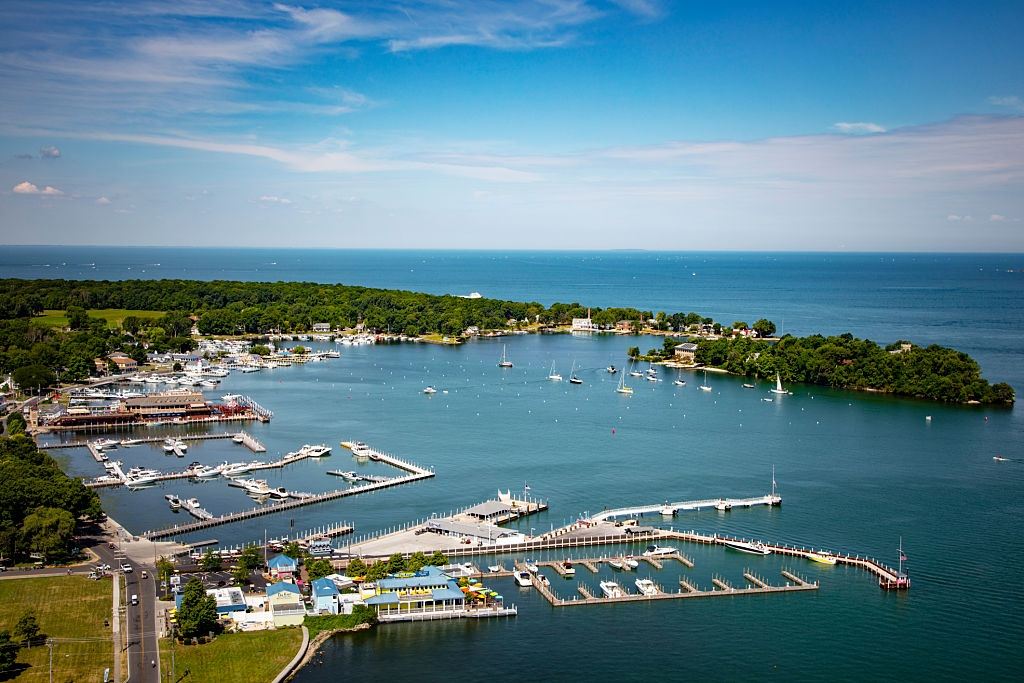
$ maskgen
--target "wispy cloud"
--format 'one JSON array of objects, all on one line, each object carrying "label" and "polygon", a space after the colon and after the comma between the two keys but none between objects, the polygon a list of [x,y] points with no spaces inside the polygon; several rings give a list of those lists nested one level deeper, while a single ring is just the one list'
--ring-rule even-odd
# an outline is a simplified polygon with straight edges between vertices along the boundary
[{"label": "wispy cloud", "polygon": [[293,202],[289,199],[276,196],[268,195],[264,195],[259,198],[259,201],[263,203],[275,203],[287,205]]},{"label": "wispy cloud", "polygon": [[988,103],[994,105],[1011,109],[1017,111],[1024,111],[1024,102],[1017,96],[992,96],[988,98]]},{"label": "wispy cloud", "polygon": [[109,205],[113,202],[104,196],[100,196],[102,197],[97,198],[94,203],[98,205]]},{"label": "wispy cloud", "polygon": [[60,196],[64,194],[62,191],[50,186],[46,186],[42,189],[27,180],[14,186],[12,190],[15,194],[53,196]]},{"label": "wispy cloud", "polygon": [[40,148],[39,152],[42,158],[49,159],[55,159],[60,158],[61,154],[60,150],[56,147],[51,145]]},{"label": "wispy cloud", "polygon": [[878,124],[867,122],[839,122],[834,124],[833,128],[843,133],[852,134],[863,134],[882,133],[887,130]]}]

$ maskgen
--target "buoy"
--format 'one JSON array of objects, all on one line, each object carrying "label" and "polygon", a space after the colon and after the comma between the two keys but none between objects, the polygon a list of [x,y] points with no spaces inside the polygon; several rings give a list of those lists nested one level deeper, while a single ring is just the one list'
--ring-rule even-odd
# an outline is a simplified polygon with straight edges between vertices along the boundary
[{"label": "buoy", "polygon": [[615,430],[614,428],[611,430],[613,435],[614,433],[615,435]]}]

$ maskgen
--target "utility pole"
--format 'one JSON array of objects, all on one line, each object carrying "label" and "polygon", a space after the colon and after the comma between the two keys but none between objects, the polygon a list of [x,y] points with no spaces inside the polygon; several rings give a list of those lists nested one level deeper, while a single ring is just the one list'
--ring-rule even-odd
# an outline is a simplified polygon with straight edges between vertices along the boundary
[{"label": "utility pole", "polygon": [[53,653],[54,639],[52,638],[48,638],[47,643],[49,650],[49,679],[50,683],[53,683],[53,662],[52,657]]}]

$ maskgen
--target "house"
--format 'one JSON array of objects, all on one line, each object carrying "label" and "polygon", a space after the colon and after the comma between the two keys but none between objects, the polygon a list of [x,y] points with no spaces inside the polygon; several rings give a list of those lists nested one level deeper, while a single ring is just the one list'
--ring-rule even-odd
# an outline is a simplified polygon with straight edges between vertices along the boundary
[{"label": "house", "polygon": [[632,332],[633,328],[633,323],[629,320],[619,320],[615,325],[616,330],[621,331],[628,332]]},{"label": "house", "polygon": [[466,597],[459,587],[458,582],[436,567],[426,566],[421,572],[405,573],[377,581],[374,594],[364,599],[365,604],[372,607],[377,611],[378,617],[383,619],[420,612],[464,612],[466,608]]},{"label": "house", "polygon": [[95,372],[96,376],[106,376],[108,372],[108,364],[105,359],[99,358],[94,358]]},{"label": "house", "polygon": [[588,309],[588,314],[586,318],[573,318],[572,320],[571,331],[576,332],[593,332],[598,331],[599,327],[591,320],[590,309]]},{"label": "house", "polygon": [[299,588],[293,584],[285,582],[280,582],[267,586],[267,593],[268,602],[274,625],[277,627],[302,625],[306,612],[302,603]]},{"label": "house", "polygon": [[314,613],[319,614],[338,614],[338,600],[339,592],[333,581],[325,577],[311,581],[312,591],[312,605]]},{"label": "house", "polygon": [[124,409],[138,418],[145,420],[151,419],[186,418],[201,418],[208,417],[212,412],[201,392],[191,391],[154,393],[143,397],[133,397],[124,400]]},{"label": "house", "polygon": [[115,353],[110,355],[110,361],[116,365],[119,374],[136,372],[138,368],[137,362],[133,359],[125,354],[121,353]]},{"label": "house", "polygon": [[[237,587],[226,587],[222,588],[207,589],[206,594],[212,596],[216,603],[216,609],[218,616],[231,616],[237,612],[245,612],[248,606],[241,588]],[[181,602],[184,596],[183,592],[175,594],[175,606],[180,609]]]},{"label": "house", "polygon": [[691,364],[695,363],[695,355],[698,349],[698,344],[688,342],[677,345],[674,350],[675,356],[675,360],[680,363]]},{"label": "house", "polygon": [[298,568],[295,560],[283,554],[279,554],[268,561],[268,567],[270,571],[271,577],[279,580],[292,578],[296,573]]},{"label": "house", "polygon": [[323,322],[313,323],[312,330],[315,333],[326,333],[331,331],[331,327],[330,323]]}]

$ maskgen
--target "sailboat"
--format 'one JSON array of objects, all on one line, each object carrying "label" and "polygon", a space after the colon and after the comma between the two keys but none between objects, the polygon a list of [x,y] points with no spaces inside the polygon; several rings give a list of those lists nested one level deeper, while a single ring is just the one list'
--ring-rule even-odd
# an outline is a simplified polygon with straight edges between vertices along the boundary
[{"label": "sailboat", "polygon": [[777,379],[775,388],[771,388],[770,391],[771,393],[780,394],[786,394],[789,392],[785,389],[784,389],[781,383],[781,379],[779,374],[777,371]]},{"label": "sailboat", "polygon": [[507,346],[503,345],[503,351],[500,359],[498,363],[498,367],[509,368],[513,367],[512,361],[508,360],[506,353],[506,347]]},{"label": "sailboat", "polygon": [[707,372],[705,369],[704,374],[704,382],[699,386],[700,390],[709,392],[712,391],[712,387],[707,384]]},{"label": "sailboat", "polygon": [[635,364],[631,366],[631,368],[629,372],[630,376],[637,377],[643,377],[643,373],[636,369]]},{"label": "sailboat", "polygon": [[556,374],[554,368],[556,364],[553,360],[548,378],[553,381],[562,381],[562,375]]},{"label": "sailboat", "polygon": [[624,386],[625,374],[621,374],[620,377],[620,381],[618,386],[616,390],[619,393],[632,394],[633,392],[632,388]]},{"label": "sailboat", "polygon": [[577,377],[575,373],[575,360],[573,362],[570,374],[569,382],[573,384],[582,384],[582,380]]}]

